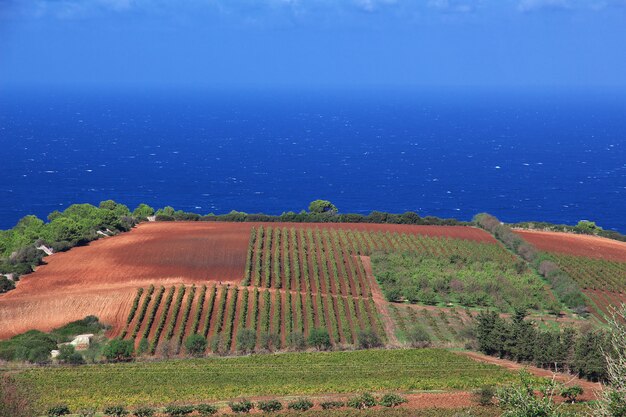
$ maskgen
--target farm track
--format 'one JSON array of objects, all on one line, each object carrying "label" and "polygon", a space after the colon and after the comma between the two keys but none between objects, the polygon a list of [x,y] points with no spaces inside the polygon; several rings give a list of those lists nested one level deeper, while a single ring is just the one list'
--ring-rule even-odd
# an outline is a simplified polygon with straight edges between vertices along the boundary
[{"label": "farm track", "polygon": [[372,298],[382,320],[386,335],[387,335],[387,339],[391,345],[398,346],[399,342],[396,336],[395,327],[388,308],[388,303],[374,277],[371,265],[370,258],[366,256],[360,256],[360,259],[363,264],[367,277],[370,281],[372,290]]}]

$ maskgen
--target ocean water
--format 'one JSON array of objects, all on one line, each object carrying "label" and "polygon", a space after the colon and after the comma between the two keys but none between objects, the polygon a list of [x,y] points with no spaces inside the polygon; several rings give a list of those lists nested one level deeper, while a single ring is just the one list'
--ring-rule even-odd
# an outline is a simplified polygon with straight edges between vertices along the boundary
[{"label": "ocean water", "polygon": [[274,214],[305,209],[311,200],[321,198],[332,200],[342,212],[366,213],[374,209],[393,212],[416,211],[420,214],[467,219],[485,210],[507,221],[536,220],[571,223],[590,218],[602,226],[626,232],[626,96],[602,93],[501,93],[416,91],[404,92],[211,92],[159,93],[131,92],[54,92],[42,93],[11,91],[0,94],[0,228],[11,228],[22,216],[33,213],[43,218],[51,211],[76,203],[113,199],[133,207],[142,202],[158,207],[166,205],[201,213],[224,213],[234,210]]}]

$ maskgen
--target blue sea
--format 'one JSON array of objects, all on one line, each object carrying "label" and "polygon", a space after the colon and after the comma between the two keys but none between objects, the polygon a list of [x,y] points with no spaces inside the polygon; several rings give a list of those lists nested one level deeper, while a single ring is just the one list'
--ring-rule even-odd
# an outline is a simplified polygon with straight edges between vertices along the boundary
[{"label": "blue sea", "polygon": [[626,232],[626,96],[607,92],[564,92],[388,91],[288,91],[82,92],[56,92],[11,91],[0,94],[0,228],[10,228],[24,215],[35,214],[43,218],[52,210],[61,210],[71,204],[113,199],[133,207],[141,202],[201,213],[226,213],[232,210],[275,214],[306,209],[311,199],[329,199],[343,212],[366,213],[372,210],[395,212],[414,211],[423,214],[467,220],[477,213],[487,211],[506,221],[539,220],[572,224],[583,218],[593,220],[603,227]]}]

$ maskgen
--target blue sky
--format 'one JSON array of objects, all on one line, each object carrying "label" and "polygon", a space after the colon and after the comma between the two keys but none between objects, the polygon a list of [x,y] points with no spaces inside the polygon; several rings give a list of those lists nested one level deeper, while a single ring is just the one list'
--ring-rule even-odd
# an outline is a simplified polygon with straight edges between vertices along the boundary
[{"label": "blue sky", "polygon": [[256,87],[319,88],[344,86],[357,88],[427,86],[502,88],[509,87],[601,88],[626,89],[626,0],[242,0],[0,0],[0,86],[27,87],[145,88]]}]

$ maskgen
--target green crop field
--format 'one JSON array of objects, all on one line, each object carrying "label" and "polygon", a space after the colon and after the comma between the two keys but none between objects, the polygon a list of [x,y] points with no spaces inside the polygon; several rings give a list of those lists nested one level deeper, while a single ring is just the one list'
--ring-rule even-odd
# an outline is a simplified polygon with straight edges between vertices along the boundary
[{"label": "green crop field", "polygon": [[17,382],[26,385],[39,409],[61,402],[66,403],[73,409],[84,407],[101,407],[115,403],[122,403],[128,406],[147,405],[161,405],[176,401],[190,403],[204,401],[226,400],[235,397],[306,395],[330,393],[348,393],[368,391],[465,390],[488,384],[500,384],[513,380],[514,375],[502,368],[474,361],[445,350],[433,349],[373,350],[319,353],[292,353],[276,355],[258,355],[242,357],[196,359],[81,366],[77,368],[66,367],[33,369],[16,374]]}]

